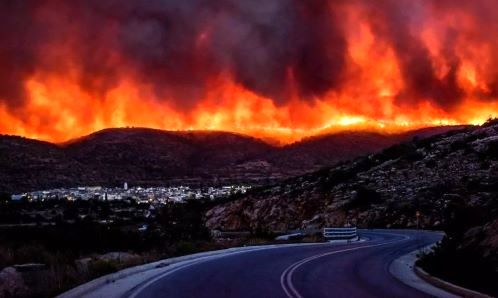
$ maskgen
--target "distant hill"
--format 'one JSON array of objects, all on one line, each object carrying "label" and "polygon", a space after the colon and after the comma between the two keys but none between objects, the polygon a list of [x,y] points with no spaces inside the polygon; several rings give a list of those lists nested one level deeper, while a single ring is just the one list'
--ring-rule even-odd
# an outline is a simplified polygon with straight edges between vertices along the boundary
[{"label": "distant hill", "polygon": [[126,181],[131,185],[200,184],[220,184],[238,182],[263,184],[301,174],[366,154],[375,152],[394,144],[411,139],[416,136],[425,137],[457,128],[458,127],[436,127],[399,134],[384,135],[376,133],[360,132],[344,132],[310,138],[282,147],[274,146],[255,138],[227,132],[199,131],[167,131],[143,128],[123,128],[107,129],[61,144],[55,144],[14,136],[0,136],[0,191],[9,192],[19,192],[65,186],[92,185],[118,186]]},{"label": "distant hill", "polygon": [[159,184],[174,180],[186,180],[195,179],[208,182],[219,177],[229,179],[231,174],[235,174],[231,169],[239,164],[262,157],[274,148],[255,138],[224,132],[207,132],[203,131],[189,132],[176,132],[139,128],[128,129],[107,129],[66,144],[63,149],[69,157],[87,166],[89,174],[100,178],[93,183],[104,184],[121,184],[124,180],[136,185],[145,184]]},{"label": "distant hill", "polygon": [[78,173],[85,172],[85,167],[67,155],[65,151],[55,144],[14,136],[0,136],[0,191],[7,192],[13,192],[31,190],[39,187],[48,188],[70,185],[79,180]]}]

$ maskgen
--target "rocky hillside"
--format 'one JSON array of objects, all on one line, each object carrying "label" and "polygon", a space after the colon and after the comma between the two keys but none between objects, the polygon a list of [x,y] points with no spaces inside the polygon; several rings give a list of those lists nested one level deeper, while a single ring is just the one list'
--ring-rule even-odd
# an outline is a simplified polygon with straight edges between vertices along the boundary
[{"label": "rocky hillside", "polygon": [[64,144],[54,144],[13,136],[0,136],[0,191],[9,192],[19,192],[64,186],[95,185],[117,186],[126,181],[131,185],[154,185],[195,183],[218,184],[237,182],[263,184],[302,174],[365,154],[376,152],[398,142],[411,139],[415,136],[426,136],[451,128],[447,127],[436,127],[401,134],[385,135],[373,133],[346,132],[307,139],[297,143],[282,147],[276,147],[255,138],[231,133],[198,131],[190,132],[177,132],[138,128],[106,129]]},{"label": "rocky hillside", "polygon": [[[483,215],[495,211],[498,204],[498,124],[489,123],[483,127],[467,128],[428,138],[395,145],[379,153],[370,155],[323,170],[288,180],[270,187],[256,189],[243,198],[214,208],[207,213],[207,225],[213,229],[219,228],[229,230],[265,229],[275,231],[350,223],[365,227],[416,227],[417,223],[422,227],[442,227],[452,207],[464,205],[483,209]],[[417,221],[417,210],[420,215]]]},{"label": "rocky hillside", "polygon": [[484,291],[494,295],[498,294],[496,283],[498,276],[498,121],[494,120],[480,127],[466,128],[423,139],[418,139],[390,147],[377,154],[373,154],[270,186],[253,190],[244,196],[214,207],[206,213],[206,224],[210,229],[282,232],[295,229],[316,229],[325,226],[338,226],[349,223],[362,227],[437,228],[445,231],[447,236],[435,252],[423,259],[422,265],[436,275],[463,285]]}]

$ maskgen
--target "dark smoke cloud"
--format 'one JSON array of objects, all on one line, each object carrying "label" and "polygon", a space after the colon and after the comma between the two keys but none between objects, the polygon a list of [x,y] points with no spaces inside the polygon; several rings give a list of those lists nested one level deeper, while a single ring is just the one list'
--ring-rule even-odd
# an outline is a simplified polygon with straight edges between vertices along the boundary
[{"label": "dark smoke cloud", "polygon": [[[210,79],[224,72],[230,72],[237,82],[259,94],[272,98],[279,105],[289,98],[288,90],[291,77],[301,97],[310,100],[332,90],[340,90],[348,67],[348,47],[342,12],[344,7],[354,5],[361,9],[374,31],[377,42],[387,43],[395,51],[406,88],[397,96],[400,103],[410,104],[422,98],[431,99],[440,107],[450,109],[466,95],[458,84],[456,74],[462,63],[455,52],[456,40],[464,38],[498,49],[498,41],[492,38],[498,30],[498,6],[493,0],[469,1],[430,0],[426,1],[398,0],[361,1],[301,0],[185,0],[137,0],[133,1],[109,0],[2,0],[0,6],[0,99],[10,107],[21,106],[25,99],[24,80],[38,72],[64,74],[77,68],[80,86],[95,95],[103,95],[126,75],[153,87],[159,98],[173,98],[177,108],[191,108],[205,92]],[[449,13],[465,13],[474,21],[476,30],[465,32],[455,28],[446,28],[442,37],[444,46],[443,52],[449,68],[445,77],[439,78],[436,74],[431,56],[417,31],[430,14],[444,15]],[[497,73],[486,70],[489,91],[482,94],[483,98],[495,98],[498,88]],[[495,55],[491,64],[498,65]]]},{"label": "dark smoke cloud", "polygon": [[402,0],[398,1],[378,1],[370,3],[371,21],[377,36],[383,39],[392,46],[396,54],[406,88],[402,93],[397,95],[400,102],[415,102],[421,99],[432,98],[437,105],[445,108],[449,108],[462,99],[463,93],[457,83],[457,73],[460,62],[454,52],[454,31],[448,31],[443,42],[444,47],[443,52],[449,66],[449,70],[443,78],[437,78],[431,55],[420,37],[419,29],[430,11],[431,6],[429,1],[425,2]]},{"label": "dark smoke cloud", "polygon": [[0,99],[8,100],[10,106],[19,106],[25,98],[23,83],[25,77],[34,71],[37,64],[36,52],[43,38],[43,31],[39,31],[32,21],[32,16],[37,7],[36,2],[22,1],[0,1],[0,85]]}]

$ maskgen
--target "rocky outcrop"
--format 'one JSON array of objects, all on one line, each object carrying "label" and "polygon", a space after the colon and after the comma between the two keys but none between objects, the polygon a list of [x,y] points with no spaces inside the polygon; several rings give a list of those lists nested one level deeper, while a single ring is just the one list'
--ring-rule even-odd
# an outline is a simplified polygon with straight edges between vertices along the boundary
[{"label": "rocky outcrop", "polygon": [[7,267],[0,271],[0,297],[24,297],[30,294],[29,288],[25,285],[22,275],[13,267]]}]

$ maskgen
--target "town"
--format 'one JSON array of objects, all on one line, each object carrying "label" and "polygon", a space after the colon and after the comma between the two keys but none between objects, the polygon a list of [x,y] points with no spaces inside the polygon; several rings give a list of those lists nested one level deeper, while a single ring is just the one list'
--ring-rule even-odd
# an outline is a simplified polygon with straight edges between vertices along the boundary
[{"label": "town", "polygon": [[[30,283],[23,293],[30,297],[52,297],[56,294],[101,275],[113,272],[123,268],[183,254],[226,247],[222,244],[212,242],[210,231],[205,227],[202,219],[206,211],[214,205],[222,201],[231,200],[249,191],[250,186],[242,185],[233,185],[197,188],[186,186],[156,187],[128,187],[127,182],[120,187],[87,186],[83,187],[50,189],[5,196],[0,196],[0,268],[8,268],[0,276],[6,272],[28,272]],[[0,286],[0,298],[2,293]]]},{"label": "town", "polygon": [[128,200],[132,200],[140,204],[148,204],[152,203],[157,204],[164,204],[174,202],[182,202],[188,199],[214,199],[226,197],[236,194],[244,194],[252,187],[245,185],[234,185],[215,187],[209,187],[197,188],[186,186],[160,187],[131,187],[125,182],[121,188],[117,187],[111,188],[99,186],[90,186],[70,188],[59,188],[47,190],[29,192],[20,194],[15,194],[11,196],[11,200],[14,201],[25,199],[29,201],[43,201],[54,199],[65,199],[69,201],[80,200],[100,200],[105,201]]},{"label": "town", "polygon": [[229,199],[234,196],[246,193],[252,187],[244,185],[235,185],[212,187],[203,187],[197,188],[186,186],[156,187],[131,187],[125,182],[122,187],[112,187],[92,186],[69,188],[61,188],[23,193],[11,195],[9,200],[0,201],[4,203],[0,212],[0,228],[40,226],[50,226],[58,224],[71,224],[83,222],[118,226],[142,232],[146,231],[150,225],[156,224],[156,218],[160,213],[169,208],[182,208],[178,206],[195,204],[199,205],[212,204],[219,200]]}]

